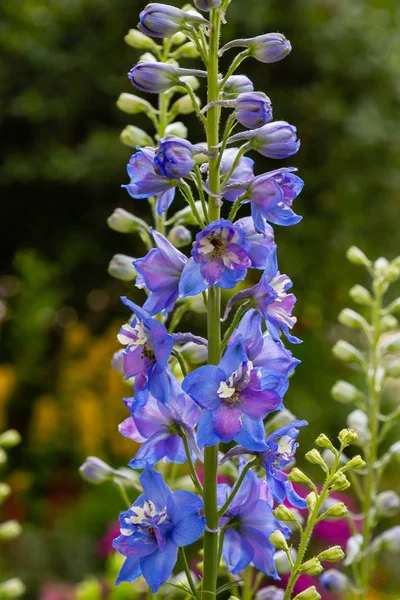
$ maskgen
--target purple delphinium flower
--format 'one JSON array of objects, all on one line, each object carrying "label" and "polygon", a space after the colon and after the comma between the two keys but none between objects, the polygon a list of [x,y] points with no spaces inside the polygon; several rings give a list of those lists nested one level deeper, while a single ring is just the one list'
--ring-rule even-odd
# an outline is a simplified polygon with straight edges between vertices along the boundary
[{"label": "purple delphinium flower", "polygon": [[223,88],[223,97],[226,99],[236,98],[240,94],[254,91],[254,85],[252,81],[245,75],[233,75],[228,78]]},{"label": "purple delphinium flower", "polygon": [[234,112],[236,118],[239,123],[248,129],[256,129],[261,127],[272,121],[272,107],[270,98],[265,94],[261,92],[247,92],[239,95],[236,100],[236,104]]},{"label": "purple delphinium flower", "polygon": [[221,0],[194,0],[195,7],[206,12],[207,12],[221,5]]},{"label": "purple delphinium flower", "polygon": [[235,226],[229,220],[221,219],[209,224],[204,230],[197,234],[196,241],[193,246],[192,255],[183,271],[179,289],[181,298],[190,295],[197,295],[209,287],[214,286],[226,289],[234,288],[237,283],[245,278],[248,267],[252,266],[248,253],[250,249],[250,243],[247,239],[244,230]]},{"label": "purple delphinium flower", "polygon": [[180,278],[185,265],[188,261],[187,257],[178,250],[160,233],[152,229],[151,232],[157,247],[150,250],[144,258],[139,259],[134,262],[138,275],[136,282],[137,287],[141,288],[146,287],[150,293],[143,307],[151,316],[163,311],[167,313],[173,309],[178,296],[178,290]]},{"label": "purple delphinium flower", "polygon": [[147,465],[140,478],[144,491],[127,511],[123,512],[120,516],[120,535],[114,540],[113,545],[116,550],[126,558],[115,583],[132,582],[142,574],[153,593],[157,592],[161,585],[168,580],[177,561],[178,548],[192,544],[199,538],[205,528],[205,519],[202,515],[203,501],[193,494],[187,491],[180,491],[172,492],[164,481],[160,473],[156,472],[152,467]]},{"label": "purple delphinium flower", "polygon": [[220,441],[227,443],[233,440],[242,445],[260,451],[266,449],[263,419],[270,413],[283,408],[282,398],[288,387],[287,378],[263,368],[254,368],[246,353],[241,337],[239,336],[228,348],[218,366],[208,365],[198,368],[185,377],[182,387],[199,405],[206,409],[199,418],[198,441],[200,447],[215,445]]},{"label": "purple delphinium flower", "polygon": [[180,68],[168,63],[156,62],[149,62],[143,61],[134,66],[128,73],[128,77],[133,85],[142,92],[160,94],[169,90],[170,88],[180,84],[180,77],[185,76],[198,76],[202,77],[207,76],[207,72],[194,69],[186,69]]},{"label": "purple delphinium flower", "polygon": [[188,175],[192,170],[195,164],[193,157],[196,148],[187,140],[174,136],[170,136],[160,140],[159,145],[155,153],[153,164],[156,174],[173,179],[179,179]]},{"label": "purple delphinium flower", "polygon": [[144,147],[132,156],[127,166],[127,171],[130,178],[130,184],[121,186],[127,189],[130,196],[135,199],[141,199],[148,198],[152,196],[158,196],[156,207],[157,212],[160,216],[168,209],[174,198],[175,194],[175,187],[179,185],[179,180],[159,175],[155,172],[153,164],[155,155],[155,149],[148,147]]},{"label": "purple delphinium flower", "polygon": [[236,134],[232,136],[228,139],[228,143],[235,143],[238,141],[249,141],[249,148],[254,149],[262,155],[274,159],[281,159],[289,157],[296,153],[300,146],[300,142],[297,138],[296,131],[296,127],[284,121],[275,121],[265,125],[260,128]]},{"label": "purple delphinium flower", "polygon": [[[194,458],[194,450],[199,455],[193,428],[197,423],[201,410],[197,404],[183,391],[175,378],[175,382],[171,386],[171,394],[169,399],[168,408],[150,395],[145,406],[132,412],[132,416],[127,418],[119,425],[119,431],[126,437],[142,444],[134,458],[129,464],[134,469],[142,469],[148,464],[154,464],[164,458],[169,461],[181,464],[187,461],[182,435],[184,434],[188,440]],[[125,400],[128,410],[132,410],[133,400]]]},{"label": "purple delphinium flower", "polygon": [[140,27],[144,34],[154,37],[167,38],[181,31],[192,26],[207,24],[207,21],[200,15],[193,12],[187,12],[167,4],[155,3],[149,3],[140,14]]},{"label": "purple delphinium flower", "polygon": [[264,63],[272,63],[277,62],[285,58],[290,53],[292,48],[290,42],[281,33],[269,33],[252,38],[233,40],[225,45],[220,51],[220,56],[227,50],[234,47],[247,47],[251,56]]},{"label": "purple delphinium flower", "polygon": [[300,362],[298,359],[294,358],[291,352],[284,346],[280,340],[275,341],[267,332],[263,335],[262,328],[262,321],[263,317],[254,309],[250,309],[245,313],[239,325],[235,330],[228,344],[234,343],[237,337],[241,336],[248,358],[252,363],[254,367],[262,367],[279,374],[288,378]]},{"label": "purple delphinium flower", "polygon": [[287,290],[293,286],[289,276],[280,274],[278,270],[276,251],[276,244],[269,252],[266,267],[262,275],[258,284],[246,290],[240,291],[232,296],[226,306],[225,319],[229,313],[232,306],[235,302],[247,299],[251,299],[253,303],[265,320],[268,331],[274,340],[279,340],[279,330],[282,330],[288,340],[293,343],[302,343],[297,337],[291,335],[289,331],[297,321],[296,317],[292,316],[292,311],[296,301],[296,297],[292,294],[286,294]]},{"label": "purple delphinium flower", "polygon": [[269,491],[274,499],[279,504],[283,504],[286,498],[291,505],[303,510],[306,506],[306,501],[295,492],[293,485],[288,479],[284,469],[293,462],[298,445],[295,441],[299,433],[299,428],[306,426],[307,422],[303,420],[297,420],[274,431],[265,439],[267,449],[259,453],[250,452],[245,448],[241,446],[237,446],[229,451],[224,457],[223,462],[234,456],[246,454],[257,454],[266,472],[266,479]]},{"label": "purple delphinium flower", "polygon": [[[244,156],[240,158],[240,159],[224,190],[222,190],[222,194],[223,198],[229,201],[233,202],[244,193],[245,187],[240,187],[238,189],[228,189],[230,185],[234,184],[240,186],[240,182],[247,182],[254,178],[254,160]],[[221,175],[227,175],[230,171],[233,165],[235,159],[239,151],[239,148],[229,148],[223,152],[220,168]]]},{"label": "purple delphinium flower", "polygon": [[246,233],[246,237],[250,243],[250,250],[248,254],[251,261],[251,267],[257,269],[265,269],[267,258],[270,250],[274,244],[274,232],[271,226],[267,222],[265,225],[265,232],[261,233],[255,230],[253,219],[250,217],[244,217],[234,222],[234,225],[243,229]]},{"label": "purple delphinium flower", "polygon": [[[286,537],[290,537],[290,530],[274,517],[269,499],[268,491],[265,482],[257,477],[250,469],[246,474],[239,490],[220,522],[220,526],[224,528],[225,532],[223,544],[223,557],[229,571],[236,574],[242,571],[252,562],[256,569],[275,579],[279,579],[274,562],[275,549],[269,540],[270,535],[277,530],[281,531]],[[222,507],[230,492],[230,486],[221,483],[218,487],[218,505]]]},{"label": "purple delphinium flower", "polygon": [[173,347],[173,339],[161,322],[153,318],[144,310],[123,296],[122,302],[132,310],[134,317],[130,322],[121,327],[118,337],[119,342],[126,346],[123,358],[124,373],[126,378],[135,377],[134,388],[135,395],[134,402],[135,410],[145,405],[150,392],[158,400],[166,404],[168,403],[170,388],[170,381],[167,374],[168,362]]}]

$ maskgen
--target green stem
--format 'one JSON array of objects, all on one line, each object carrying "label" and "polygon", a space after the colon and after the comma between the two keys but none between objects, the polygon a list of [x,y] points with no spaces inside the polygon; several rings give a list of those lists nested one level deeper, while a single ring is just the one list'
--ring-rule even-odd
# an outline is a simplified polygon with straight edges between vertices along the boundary
[{"label": "green stem", "polygon": [[187,371],[185,363],[183,358],[180,352],[174,349],[172,351],[172,355],[176,358],[181,368],[183,376],[186,377],[187,375]]},{"label": "green stem", "polygon": [[187,579],[191,590],[194,597],[197,598],[198,596],[196,586],[193,580],[187,560],[185,551],[183,547],[179,547],[179,556],[181,560]]},{"label": "green stem", "polygon": [[190,186],[183,180],[181,180],[182,184],[180,188],[181,191],[192,210],[198,224],[201,229],[205,228],[205,224],[203,221],[197,209]]},{"label": "green stem", "polygon": [[[203,600],[215,600],[219,565],[218,560],[218,530],[219,522],[217,496],[218,444],[214,446],[205,448],[204,477],[204,502],[206,521],[206,530],[204,536],[204,570],[202,596]],[[208,340],[209,346],[208,363],[214,365],[219,363],[221,355],[220,351],[221,335],[220,319],[221,309],[221,297],[219,288],[210,287],[208,297]],[[219,71],[218,57],[220,26],[220,14],[217,8],[211,11],[211,25],[209,43],[208,82],[208,94],[207,103],[213,102],[219,99],[218,69]],[[219,142],[219,123],[220,111],[218,107],[211,107],[207,115],[207,142],[210,153]],[[209,186],[212,193],[218,194],[220,181],[217,156],[209,160]],[[218,220],[220,215],[220,204],[211,194],[209,200],[208,214],[211,221]]]},{"label": "green stem", "polygon": [[232,164],[231,168],[225,177],[222,182],[221,187],[225,186],[232,176],[242,157],[246,152],[248,150],[248,146],[246,143],[245,145],[241,147],[236,156],[235,159]]},{"label": "green stem", "polygon": [[246,58],[249,56],[249,52],[248,48],[237,55],[233,61],[226,74],[222,80],[220,84],[220,88],[222,89],[226,83],[229,78]]},{"label": "green stem", "polygon": [[181,436],[184,446],[190,472],[191,478],[195,487],[197,492],[201,495],[203,495],[203,488],[199,480],[193,463],[189,446],[187,439],[183,431]]},{"label": "green stem", "polygon": [[117,487],[124,502],[127,508],[130,508],[132,504],[128,496],[125,488],[123,484],[119,482],[117,483]]},{"label": "green stem", "polygon": [[234,129],[237,124],[234,114],[230,114],[227,120],[223,136],[223,139],[218,159],[218,165],[219,167],[227,144],[227,141]]},{"label": "green stem", "polygon": [[228,218],[231,222],[235,218],[237,213],[240,208],[245,197],[245,194],[242,194],[234,203],[230,211]]},{"label": "green stem", "polygon": [[238,309],[231,323],[225,333],[223,339],[221,343],[221,352],[223,352],[228,343],[231,336],[238,325],[247,308],[247,304],[242,304]]},{"label": "green stem", "polygon": [[225,514],[229,507],[239,490],[246,474],[252,466],[256,464],[259,458],[255,458],[247,463],[243,469],[234,487],[233,488],[231,493],[222,507],[219,512],[219,516],[221,517]]},{"label": "green stem", "polygon": [[203,187],[203,183],[200,169],[198,165],[196,164],[194,168],[194,170],[196,181],[196,185],[199,195],[203,210],[206,221],[207,223],[211,222],[209,220],[207,204],[206,203],[204,191]]},{"label": "green stem", "polygon": [[368,448],[367,465],[367,473],[363,505],[362,509],[365,516],[362,535],[364,540],[360,551],[365,555],[360,564],[362,588],[361,599],[365,600],[371,571],[371,558],[367,550],[372,538],[374,523],[374,502],[378,492],[379,474],[375,466],[378,456],[379,434],[380,390],[377,381],[378,373],[380,365],[380,355],[378,345],[381,332],[381,322],[380,318],[382,306],[382,293],[378,281],[376,286],[374,286],[375,296],[372,311],[372,340],[368,370],[370,374],[369,378],[370,398],[368,419],[369,417],[369,429],[371,436]]}]

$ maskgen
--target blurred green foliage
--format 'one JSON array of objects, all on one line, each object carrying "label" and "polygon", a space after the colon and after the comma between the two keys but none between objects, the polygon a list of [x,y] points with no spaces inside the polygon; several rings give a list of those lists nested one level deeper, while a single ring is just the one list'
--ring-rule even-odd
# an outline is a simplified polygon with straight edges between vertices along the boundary
[{"label": "blurred green foliage", "polygon": [[[19,379],[9,411],[11,424],[27,429],[31,405],[38,393],[53,393],[57,386],[63,324],[75,315],[97,333],[103,332],[114,315],[121,314],[117,301],[123,286],[109,280],[106,269],[110,256],[118,251],[139,257],[144,248],[129,237],[109,231],[104,221],[116,206],[122,206],[144,217],[148,203],[131,200],[119,186],[126,181],[125,165],[131,152],[119,143],[119,132],[129,121],[114,105],[119,93],[132,90],[125,74],[140,55],[124,44],[123,37],[138,22],[138,13],[147,2],[135,0],[3,0],[0,5],[0,148],[1,240],[0,272],[16,274],[22,284],[19,293],[9,300],[10,313],[2,328],[2,361],[15,364]],[[223,38],[249,37],[270,31],[282,31],[292,41],[293,51],[288,59],[273,66],[248,61],[241,67],[272,100],[276,118],[296,124],[302,143],[300,154],[285,163],[297,166],[306,186],[295,207],[305,220],[287,231],[276,229],[281,270],[292,277],[298,301],[296,310],[299,322],[295,333],[305,340],[295,353],[303,362],[292,382],[286,404],[293,412],[310,421],[308,432],[301,433],[304,447],[322,430],[333,435],[343,423],[346,411],[330,400],[330,385],[345,372],[330,355],[330,346],[339,335],[335,316],[347,303],[347,291],[359,276],[343,257],[351,243],[360,246],[370,257],[399,255],[398,228],[400,217],[400,66],[400,9],[397,0],[252,0],[251,9],[239,0],[233,0]],[[65,571],[65,562],[41,563],[47,577],[61,577]],[[83,580],[87,563],[80,559],[67,573],[76,580]],[[186,117],[194,142],[202,141],[202,129],[194,117]],[[78,545],[89,548],[85,531],[67,546],[73,555]],[[50,475],[35,492],[45,504],[45,496],[54,481]],[[17,467],[40,469],[39,462],[25,463],[28,449],[22,450]],[[115,503],[107,500],[102,523],[115,514]],[[257,156],[258,174],[276,166]],[[35,524],[43,524],[45,511],[31,509]],[[60,464],[56,457],[39,457],[55,470]],[[140,115],[133,123],[147,130],[148,124]],[[96,305],[93,292],[109,300]],[[62,464],[70,465],[74,457],[62,455]],[[232,55],[224,56],[224,69]],[[73,509],[84,514],[77,504]]]}]

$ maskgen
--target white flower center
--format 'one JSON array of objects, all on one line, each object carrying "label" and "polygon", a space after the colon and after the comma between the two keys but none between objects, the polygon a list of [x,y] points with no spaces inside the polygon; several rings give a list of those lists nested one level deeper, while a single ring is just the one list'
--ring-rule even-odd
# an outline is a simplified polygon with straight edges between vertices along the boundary
[{"label": "white flower center", "polygon": [[136,320],[135,324],[133,327],[129,324],[124,325],[121,329],[117,337],[119,342],[124,345],[130,345],[134,347],[143,346],[146,344],[147,340],[142,322],[140,320]]}]

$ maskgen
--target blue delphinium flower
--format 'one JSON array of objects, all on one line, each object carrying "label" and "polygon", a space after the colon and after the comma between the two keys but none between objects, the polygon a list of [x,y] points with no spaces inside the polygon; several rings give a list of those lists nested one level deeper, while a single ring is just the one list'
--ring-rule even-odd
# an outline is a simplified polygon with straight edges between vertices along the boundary
[{"label": "blue delphinium flower", "polygon": [[155,3],[149,3],[140,14],[140,28],[145,34],[153,37],[166,38],[171,37],[175,34],[185,29],[189,29],[194,26],[207,24],[207,21],[200,15],[193,12],[187,12],[167,4]]},{"label": "blue delphinium flower", "polygon": [[[274,562],[275,549],[269,540],[270,535],[277,530],[281,531],[286,537],[290,537],[290,530],[274,517],[269,499],[269,494],[265,482],[257,477],[250,469],[246,474],[239,490],[220,522],[220,526],[224,528],[225,532],[223,544],[223,558],[230,572],[237,574],[244,570],[252,562],[256,569],[275,579],[279,579]],[[219,484],[218,489],[218,503],[221,508],[231,491],[226,484]]]},{"label": "blue delphinium flower", "polygon": [[234,222],[235,226],[239,227],[245,231],[246,237],[250,244],[250,249],[248,254],[251,261],[251,268],[260,269],[265,269],[267,258],[270,250],[274,244],[274,232],[271,226],[267,222],[265,225],[265,231],[261,233],[257,231],[254,226],[254,220],[250,217],[244,217]]},{"label": "blue delphinium flower", "polygon": [[180,68],[168,63],[158,62],[151,62],[141,61],[129,71],[128,76],[132,84],[141,91],[151,93],[160,94],[169,90],[170,88],[180,84],[180,77],[193,75],[202,77],[207,76],[207,72],[194,69],[186,69]]},{"label": "blue delphinium flower", "polygon": [[273,117],[271,101],[269,97],[262,92],[250,92],[241,94],[237,98],[234,113],[236,118],[239,123],[248,129],[257,129],[270,122]]},{"label": "blue delphinium flower", "polygon": [[180,298],[189,295],[197,295],[209,287],[214,286],[227,289],[234,288],[237,283],[245,278],[248,267],[252,266],[248,253],[250,249],[250,244],[246,237],[245,233],[241,228],[234,226],[229,220],[221,219],[211,223],[196,236],[196,240],[192,250],[192,258],[190,258],[183,271],[180,283]]},{"label": "blue delphinium flower", "polygon": [[122,302],[131,309],[134,314],[133,319],[121,328],[117,339],[126,347],[124,351],[123,362],[124,373],[126,378],[135,377],[134,387],[135,395],[135,410],[146,404],[150,392],[157,399],[166,404],[168,403],[170,388],[170,382],[167,374],[168,362],[173,347],[173,339],[161,322],[153,318],[144,310],[123,296]]},{"label": "blue delphinium flower", "polygon": [[193,158],[196,148],[187,140],[174,136],[169,136],[160,140],[159,145],[155,153],[153,164],[155,170],[157,174],[173,179],[178,179],[187,176],[192,170],[195,164]]},{"label": "blue delphinium flower", "polygon": [[154,196],[158,196],[156,206],[157,212],[160,216],[168,209],[174,198],[175,194],[175,187],[179,185],[179,180],[159,175],[155,172],[153,164],[155,156],[154,148],[144,147],[132,156],[127,166],[127,171],[130,178],[130,183],[121,187],[126,188],[130,196],[135,199],[142,199]]},{"label": "blue delphinium flower", "polygon": [[248,359],[241,337],[239,336],[228,348],[218,366],[208,365],[198,368],[185,377],[182,387],[199,405],[205,408],[199,420],[198,441],[200,447],[215,445],[220,441],[227,443],[233,440],[242,445],[260,451],[266,449],[263,419],[270,413],[283,408],[282,398],[288,387],[287,379],[279,374],[261,367],[255,369]]},{"label": "blue delphinium flower", "polygon": [[297,320],[296,317],[292,316],[292,311],[296,301],[296,297],[292,294],[287,294],[286,291],[292,287],[292,283],[290,279],[287,275],[280,274],[278,269],[276,251],[276,245],[269,252],[265,270],[260,279],[259,283],[251,288],[239,292],[233,295],[229,300],[226,307],[225,318],[226,318],[233,304],[238,301],[246,299],[251,299],[253,303],[265,320],[268,331],[274,340],[279,340],[280,329],[291,343],[301,343],[301,340],[290,334],[289,329],[293,327]]},{"label": "blue delphinium flower", "polygon": [[245,47],[249,49],[249,54],[261,62],[266,63],[272,63],[277,62],[285,58],[290,53],[292,48],[290,42],[281,33],[269,33],[252,38],[233,40],[229,42],[220,50],[220,54],[222,54],[227,50],[234,47]]},{"label": "blue delphinium flower", "polygon": [[[240,186],[240,182],[248,182],[254,178],[254,161],[248,157],[242,156],[239,161],[234,171],[222,192],[223,198],[229,201],[234,202],[238,197],[242,195],[245,188],[245,186]],[[220,165],[220,171],[222,175],[227,175],[230,171],[233,165],[235,159],[239,151],[239,148],[229,148],[223,152],[223,153]],[[239,187],[235,188],[233,184]],[[231,185],[232,189],[229,189]]]},{"label": "blue delphinium flower", "polygon": [[268,449],[258,453],[250,452],[242,446],[236,446],[227,453],[222,462],[224,462],[234,456],[246,454],[257,454],[266,472],[266,479],[269,491],[272,496],[277,503],[282,504],[287,499],[289,503],[298,508],[302,509],[306,507],[306,501],[296,493],[284,470],[293,462],[298,445],[295,441],[299,433],[299,428],[306,426],[307,422],[303,420],[297,420],[273,431],[265,440]]},{"label": "blue delphinium flower", "polygon": [[291,156],[299,151],[300,142],[297,138],[296,131],[296,127],[284,121],[275,121],[265,125],[260,128],[236,134],[232,136],[228,139],[228,143],[235,143],[239,141],[248,141],[250,148],[255,150],[265,157],[276,159],[283,159]]},{"label": "blue delphinium flower", "polygon": [[183,391],[175,378],[175,382],[171,387],[171,393],[168,404],[168,408],[150,395],[145,406],[135,411],[132,410],[133,401],[129,400],[124,401],[133,414],[120,424],[119,429],[120,433],[126,437],[142,444],[134,458],[129,464],[133,469],[142,469],[148,464],[154,464],[164,458],[168,461],[181,464],[187,461],[182,435],[186,436],[192,449],[192,458],[195,451],[199,454],[195,437],[194,427],[197,423],[201,410],[197,404]]},{"label": "blue delphinium flower", "polygon": [[180,278],[188,258],[178,250],[160,233],[152,229],[151,232],[157,247],[150,250],[147,255],[143,258],[136,260],[134,264],[138,274],[136,281],[136,285],[141,288],[145,287],[150,292],[146,301],[143,307],[151,316],[163,311],[167,313],[173,310],[176,301],[178,297],[178,290]]},{"label": "blue delphinium flower", "polygon": [[143,575],[152,592],[156,593],[162,584],[168,580],[177,561],[178,548],[192,544],[199,538],[205,528],[205,519],[202,515],[203,501],[193,494],[187,491],[181,491],[171,492],[160,474],[151,467],[147,465],[140,478],[144,491],[129,509],[121,514],[120,519],[121,528],[119,537],[114,540],[113,547],[126,558],[118,576],[116,583],[131,582]]},{"label": "blue delphinium flower", "polygon": [[224,99],[229,99],[236,98],[239,94],[254,91],[254,85],[252,81],[245,75],[233,75],[228,78],[222,90]]}]

